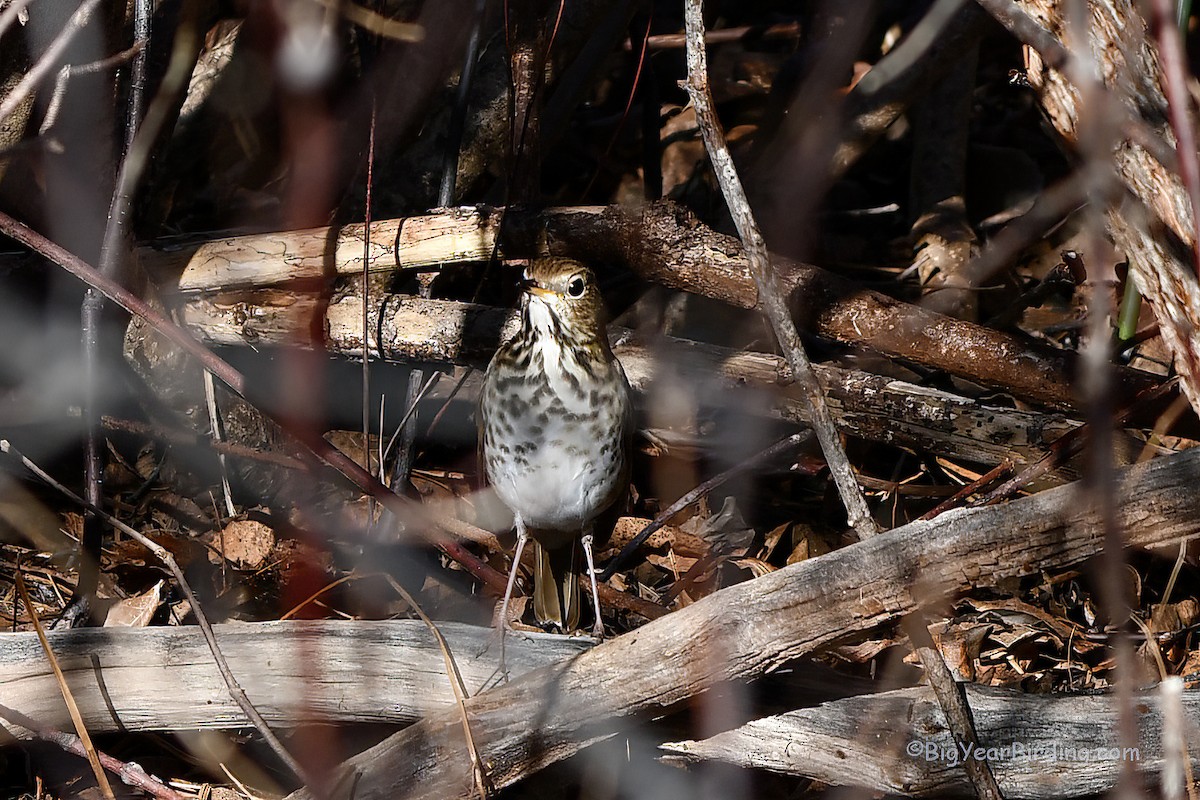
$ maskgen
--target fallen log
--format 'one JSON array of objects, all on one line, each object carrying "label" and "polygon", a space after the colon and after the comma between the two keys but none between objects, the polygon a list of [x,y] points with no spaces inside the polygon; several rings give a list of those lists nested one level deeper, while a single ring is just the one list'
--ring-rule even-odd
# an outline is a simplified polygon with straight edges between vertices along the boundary
[{"label": "fallen log", "polygon": [[[443,655],[427,626],[419,620],[361,621],[279,621],[214,625],[214,632],[235,676],[267,721],[285,728],[310,723],[407,723],[455,702]],[[89,731],[239,728],[250,724],[227,690],[197,626],[163,626],[140,628],[91,628],[47,633]],[[0,703],[46,725],[71,730],[71,721],[57,684],[34,632],[0,634]],[[439,623],[469,692],[476,692],[498,681],[499,644],[494,630],[456,623]],[[513,632],[506,639],[507,667],[515,675],[570,658],[592,646],[587,639]],[[0,719],[0,726],[16,737],[24,731]]]},{"label": "fallen log", "polygon": [[[1056,410],[1077,408],[1073,383],[1077,360],[1074,354],[942,315],[885,296],[813,266],[776,256],[771,259],[801,328],[847,344],[869,347],[886,355],[947,372]],[[750,309],[758,306],[757,292],[739,242],[704,225],[685,209],[669,202],[658,202],[634,211],[610,207],[554,208],[538,216],[508,214],[513,238],[544,228],[553,246],[590,261],[623,263],[646,280]],[[139,260],[156,276],[179,275],[178,288],[185,293],[226,291],[360,273],[363,266],[363,225],[329,228],[231,238],[167,251],[139,249]],[[373,223],[368,269],[378,271],[431,268],[435,263],[491,258],[499,225],[499,210],[450,209],[430,215]],[[1158,381],[1154,376],[1127,368],[1118,370],[1119,397],[1127,399]]]},{"label": "fallen log", "polygon": [[[466,701],[474,743],[492,785],[501,788],[620,730],[621,721],[635,714],[661,714],[721,682],[752,679],[821,648],[851,639],[929,604],[1007,580],[1062,568],[1100,553],[1104,538],[1102,524],[1081,485],[1071,484],[1003,505],[949,512],[930,521],[909,524],[825,555],[725,589],[559,665],[538,670]],[[334,779],[339,790],[361,800],[400,796],[438,798],[472,796],[474,785],[458,712],[437,712],[348,761]],[[1172,545],[1200,535],[1200,503],[1193,488],[1200,477],[1200,452],[1189,451],[1118,472],[1118,521],[1129,545],[1144,547]],[[311,796],[303,789],[289,796],[294,800]]]},{"label": "fallen log", "polygon": [[[1005,797],[1011,800],[1043,800],[1104,794],[1115,786],[1124,761],[1133,763],[1141,774],[1158,774],[1164,764],[1163,721],[1157,693],[1143,691],[1135,699],[1139,742],[1132,750],[1117,746],[1118,714],[1114,698],[1107,695],[1030,694],[1015,690],[965,684],[965,691],[980,744],[966,753],[955,742],[931,688],[922,687],[851,697],[755,721],[703,740],[663,743],[667,761],[716,760],[737,765],[814,778],[828,784],[864,787],[877,792],[919,797],[973,794],[962,764],[966,758],[987,759]],[[1200,716],[1200,689],[1183,693],[1184,715],[1192,720]],[[1195,765],[1200,765],[1200,733],[1193,726],[1187,746]]]},{"label": "fallen log", "polygon": [[[1060,414],[1044,414],[986,405],[975,400],[859,371],[815,364],[837,426],[847,435],[991,466],[1007,459],[1024,464],[1041,457],[1052,442],[1080,424]],[[766,390],[763,405],[776,418],[805,424],[809,420],[807,405],[791,387],[791,372],[782,358],[768,354],[734,350],[668,337],[642,344],[628,330],[612,329],[610,337],[635,391],[648,392],[666,364],[688,381],[698,402],[717,407],[735,402],[745,408],[744,395],[727,393],[753,389]],[[385,360],[485,367],[498,343],[515,332],[515,312],[478,305],[400,295],[373,296],[368,306],[370,353]],[[355,359],[362,354],[362,297],[344,294],[325,305],[292,293],[270,291],[231,300],[221,296],[192,298],[179,309],[181,320],[201,341],[217,346],[282,346],[295,344],[294,331],[308,326],[312,315],[323,310],[326,351]],[[1051,479],[1055,485],[1075,477],[1071,471],[1061,470]],[[1137,450],[1129,451],[1122,463],[1130,463]]]}]

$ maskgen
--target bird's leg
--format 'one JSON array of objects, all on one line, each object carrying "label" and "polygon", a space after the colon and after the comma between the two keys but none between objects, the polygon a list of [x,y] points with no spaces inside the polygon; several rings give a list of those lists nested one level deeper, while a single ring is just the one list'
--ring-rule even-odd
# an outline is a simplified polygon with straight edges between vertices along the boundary
[{"label": "bird's leg", "polygon": [[604,628],[602,620],[598,596],[596,574],[592,547],[593,541],[592,531],[588,529],[584,533],[581,540],[590,579],[591,591],[595,616],[592,631],[593,638],[604,639]]},{"label": "bird's leg", "polygon": [[499,621],[501,646],[500,653],[500,664],[501,672],[506,674],[505,649],[505,634],[509,627],[507,613],[507,608],[511,597],[520,563],[522,552],[528,538],[528,534],[523,521],[520,515],[516,515],[515,520],[517,536],[516,548],[509,574],[505,594],[500,609]]}]

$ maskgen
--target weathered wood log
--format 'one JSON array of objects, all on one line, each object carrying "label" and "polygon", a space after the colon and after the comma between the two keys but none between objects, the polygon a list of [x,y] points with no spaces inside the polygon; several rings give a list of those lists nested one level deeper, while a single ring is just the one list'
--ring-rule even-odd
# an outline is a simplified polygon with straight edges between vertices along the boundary
[{"label": "weathered wood log", "polygon": [[[988,406],[960,396],[862,372],[821,365],[816,367],[837,426],[846,434],[874,441],[931,452],[989,466],[1008,459],[1022,464],[1040,457],[1051,442],[1079,424],[1058,414],[1041,414]],[[481,368],[487,364],[498,343],[515,332],[516,312],[470,304],[395,295],[373,297],[369,305],[369,350],[380,358],[410,362],[436,362]],[[767,390],[765,404],[776,418],[807,423],[808,406],[790,387],[790,371],[783,358],[664,337],[649,345],[636,342],[630,330],[612,330],[614,348],[635,390],[649,392],[664,363],[688,378],[698,400],[722,404],[721,393],[750,387]],[[294,331],[308,327],[311,314],[325,311],[326,351],[352,358],[362,355],[362,297],[344,294],[325,305],[291,293],[259,292],[260,305],[244,294],[232,303],[219,296],[191,298],[180,309],[181,320],[200,340],[216,345],[286,345],[294,343]],[[1073,473],[1060,471],[1053,483],[1071,479]]]},{"label": "weathered wood log", "polygon": [[[361,274],[364,263],[365,224],[360,223],[337,227],[231,237],[162,250],[141,247],[138,260],[153,274],[164,274],[183,268],[176,285],[182,292],[247,289],[294,281],[314,280],[329,275]],[[493,250],[499,221],[498,215],[465,208],[419,217],[378,221],[370,225],[371,246],[365,258],[368,271],[376,272],[433,267],[441,263],[486,260]]]},{"label": "weathered wood log", "polygon": [[[1014,690],[968,685],[964,686],[979,739],[978,749],[965,754],[956,744],[930,688],[918,687],[847,698],[755,721],[701,741],[684,741],[662,744],[670,760],[690,761],[713,760],[814,778],[825,783],[865,787],[878,792],[916,797],[971,796],[972,790],[962,766],[966,757],[987,759],[1005,797],[1014,800],[1044,800],[1102,794],[1114,788],[1124,760],[1146,775],[1160,772],[1163,763],[1162,718],[1157,694],[1143,691],[1135,700],[1139,744],[1132,751],[1117,746],[1118,708],[1112,696],[1029,694]],[[1200,689],[1183,693],[1183,709],[1188,719],[1200,718]],[[1187,744],[1194,764],[1200,765],[1200,733],[1193,727]]]},{"label": "weathered wood log", "polygon": [[[456,703],[443,657],[432,632],[420,621],[301,621],[221,624],[214,631],[232,671],[267,721],[284,727],[310,723],[380,722],[402,724]],[[47,633],[89,731],[166,730],[245,727],[248,722],[228,691],[196,626],[84,629]],[[53,674],[34,633],[0,633],[0,703],[44,724],[71,730],[71,722]],[[496,683],[500,647],[493,629],[443,622],[439,625],[470,693]],[[591,647],[590,641],[578,638],[512,632],[506,640],[507,666],[513,675],[562,661]],[[19,737],[24,733],[0,719],[0,726]]]},{"label": "weathered wood log", "polygon": [[[773,256],[773,263],[802,327],[820,335],[954,374],[1051,408],[1067,410],[1077,407],[1073,386],[1076,356],[1003,333],[940,315],[869,290],[811,265]],[[512,238],[529,237],[531,229],[547,231],[552,246],[588,259],[624,263],[647,280],[723,301],[744,308],[755,308],[759,298],[739,242],[704,225],[689,212],[673,203],[659,202],[634,211],[604,207],[551,209],[536,217],[510,212],[508,223]],[[230,239],[166,253],[142,248],[139,259],[155,273],[182,272],[178,287],[185,292],[228,290],[337,274],[357,274],[362,268],[362,226]],[[498,228],[498,210],[453,209],[428,216],[374,223],[372,242],[397,242],[390,263],[385,250],[371,256],[369,269],[381,270],[431,267],[434,263],[491,258]],[[1156,382],[1154,377],[1134,370],[1118,370],[1119,395],[1125,399]]]},{"label": "weathered wood log", "polygon": [[[722,590],[672,614],[597,647],[564,664],[536,671],[466,701],[474,743],[494,787],[505,787],[538,768],[571,756],[587,743],[618,732],[621,720],[637,713],[660,713],[723,681],[752,679],[817,649],[853,637],[931,603],[1009,579],[1061,568],[1096,554],[1103,546],[1103,527],[1080,485],[1072,484],[1003,505],[950,512],[930,521],[909,524],[834,552]],[[474,786],[458,713],[439,711],[350,760],[335,783],[359,799],[395,797],[471,797]],[[1193,488],[1200,477],[1200,452],[1187,452],[1121,471],[1117,485],[1119,522],[1131,546],[1167,546],[1200,535],[1200,503]],[[311,796],[299,790],[292,800]]]}]

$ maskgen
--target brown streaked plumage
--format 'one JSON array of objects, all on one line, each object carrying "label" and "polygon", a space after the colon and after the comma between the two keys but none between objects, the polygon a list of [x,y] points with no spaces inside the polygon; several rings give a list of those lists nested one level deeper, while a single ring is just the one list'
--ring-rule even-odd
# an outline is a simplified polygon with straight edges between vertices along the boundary
[{"label": "brown streaked plumage", "polygon": [[[593,521],[620,497],[628,486],[628,446],[632,431],[630,391],[623,370],[610,349],[605,331],[606,316],[593,274],[581,263],[564,258],[541,258],[530,263],[524,274],[520,331],[497,351],[486,372],[480,403],[480,437],[484,469],[498,496],[514,513],[518,542],[500,615],[503,627],[520,557],[527,537],[535,540],[534,606],[537,619],[567,632],[576,628],[579,620],[578,551],[581,544],[595,588],[592,536]],[[593,635],[603,636],[598,602],[594,600]]]}]

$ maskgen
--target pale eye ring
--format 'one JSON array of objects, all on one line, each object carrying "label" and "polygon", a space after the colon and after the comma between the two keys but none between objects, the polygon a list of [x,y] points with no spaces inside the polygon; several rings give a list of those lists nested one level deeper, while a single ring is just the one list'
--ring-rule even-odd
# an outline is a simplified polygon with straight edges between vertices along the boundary
[{"label": "pale eye ring", "polygon": [[584,279],[580,274],[572,277],[567,287],[567,296],[574,299],[583,297],[586,285]]}]

